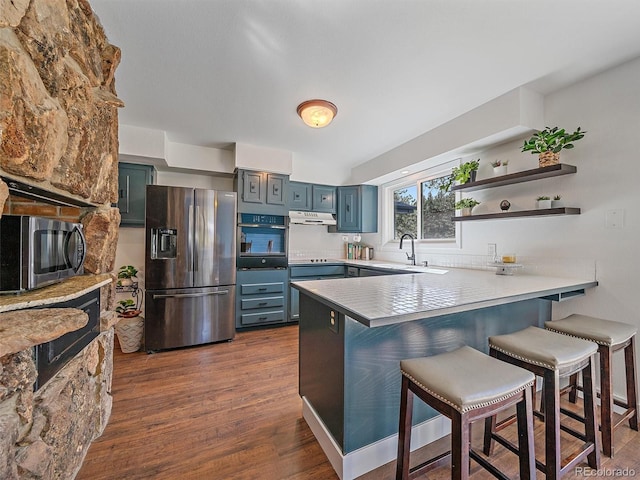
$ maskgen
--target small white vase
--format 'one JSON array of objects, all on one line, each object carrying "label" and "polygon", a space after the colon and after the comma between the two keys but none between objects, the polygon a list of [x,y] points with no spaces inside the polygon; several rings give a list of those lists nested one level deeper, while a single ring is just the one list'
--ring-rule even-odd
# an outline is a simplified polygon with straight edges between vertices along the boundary
[{"label": "small white vase", "polygon": [[493,167],[493,172],[494,176],[499,176],[506,175],[507,173],[507,165],[500,165],[502,166]]},{"label": "small white vase", "polygon": [[471,216],[472,214],[472,209],[471,207],[468,207],[460,209],[461,215],[462,216]]},{"label": "small white vase", "polygon": [[139,351],[141,347],[144,333],[144,317],[139,316],[128,318],[121,318],[115,326],[115,330],[117,335],[121,350],[124,353],[131,353]]},{"label": "small white vase", "polygon": [[552,200],[551,203],[551,208],[560,208],[564,206],[563,201],[561,200]]},{"label": "small white vase", "polygon": [[551,200],[538,200],[537,203],[537,208],[540,209],[550,209],[551,207]]}]

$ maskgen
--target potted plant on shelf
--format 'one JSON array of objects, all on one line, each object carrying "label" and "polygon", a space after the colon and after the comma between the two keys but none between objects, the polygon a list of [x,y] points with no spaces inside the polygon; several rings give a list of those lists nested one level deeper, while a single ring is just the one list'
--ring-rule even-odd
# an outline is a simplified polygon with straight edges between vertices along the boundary
[{"label": "potted plant on shelf", "polygon": [[479,168],[479,159],[477,160],[469,161],[464,163],[459,166],[453,167],[451,175],[439,186],[440,190],[444,192],[448,192],[454,182],[461,184],[467,183],[471,181],[475,181],[478,168]]},{"label": "potted plant on shelf", "polygon": [[552,208],[558,208],[562,207],[561,195],[555,195],[552,200],[551,205]]},{"label": "potted plant on shelf", "polygon": [[539,166],[543,167],[558,164],[561,149],[570,149],[574,148],[573,142],[582,139],[587,131],[581,131],[581,127],[578,127],[573,133],[569,133],[563,129],[559,129],[559,127],[546,127],[541,131],[535,133],[529,140],[525,140],[523,145],[522,152],[530,151],[533,154],[539,154]]},{"label": "potted plant on shelf", "polygon": [[463,198],[455,203],[455,209],[460,211],[462,216],[470,216],[473,208],[481,203],[473,198]]},{"label": "potted plant on shelf", "polygon": [[540,209],[550,209],[551,207],[551,200],[549,196],[539,196],[537,199],[537,208]]},{"label": "potted plant on shelf", "polygon": [[493,174],[496,176],[506,175],[507,173],[508,160],[496,160],[491,162],[491,166],[493,167]]},{"label": "potted plant on shelf", "polygon": [[118,280],[117,284],[121,286],[130,286],[134,283],[132,278],[137,278],[138,271],[135,266],[129,265],[124,265],[126,266],[121,266],[117,274]]}]

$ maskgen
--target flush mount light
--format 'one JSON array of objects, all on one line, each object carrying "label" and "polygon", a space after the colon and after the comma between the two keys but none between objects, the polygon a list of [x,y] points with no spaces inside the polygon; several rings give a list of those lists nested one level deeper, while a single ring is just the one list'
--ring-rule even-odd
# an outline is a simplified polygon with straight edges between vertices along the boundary
[{"label": "flush mount light", "polygon": [[404,170],[399,173],[403,174],[408,174],[409,172],[409,170]]},{"label": "flush mount light", "polygon": [[327,126],[337,114],[337,107],[332,103],[325,100],[315,99],[302,102],[297,108],[297,113],[308,126],[315,128],[321,128]]}]

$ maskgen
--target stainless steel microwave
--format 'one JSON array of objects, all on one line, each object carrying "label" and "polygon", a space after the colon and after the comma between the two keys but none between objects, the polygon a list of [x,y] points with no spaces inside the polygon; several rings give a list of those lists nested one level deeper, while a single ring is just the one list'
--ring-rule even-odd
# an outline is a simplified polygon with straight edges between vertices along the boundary
[{"label": "stainless steel microwave", "polygon": [[83,266],[85,257],[86,243],[81,224],[39,217],[14,215],[3,215],[0,219],[0,291],[6,293],[15,293],[38,288],[61,281],[66,278],[84,273]]}]

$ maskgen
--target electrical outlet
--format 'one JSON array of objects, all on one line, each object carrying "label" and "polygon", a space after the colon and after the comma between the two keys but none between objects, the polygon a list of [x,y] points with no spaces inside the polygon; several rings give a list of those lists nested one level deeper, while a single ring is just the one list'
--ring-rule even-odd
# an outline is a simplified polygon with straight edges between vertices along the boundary
[{"label": "electrical outlet", "polygon": [[624,226],[624,209],[615,209],[606,211],[605,216],[605,227],[609,229],[622,229]]},{"label": "electrical outlet", "polygon": [[347,242],[348,242],[349,238],[348,239],[348,235],[343,235],[342,237],[342,241]]}]

